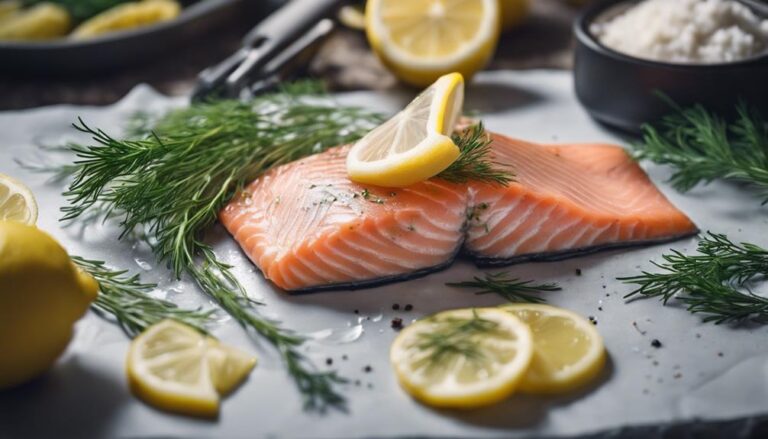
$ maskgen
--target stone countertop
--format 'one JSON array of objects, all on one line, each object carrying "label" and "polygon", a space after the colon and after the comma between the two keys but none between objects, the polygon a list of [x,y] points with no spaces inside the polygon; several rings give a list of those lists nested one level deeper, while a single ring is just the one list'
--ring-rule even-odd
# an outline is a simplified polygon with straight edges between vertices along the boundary
[{"label": "stone countertop", "polygon": [[[189,93],[195,82],[197,73],[208,66],[214,64],[238,47],[240,39],[254,23],[244,22],[236,23],[178,51],[172,56],[114,74],[85,78],[26,78],[0,76],[0,110],[21,109],[63,103],[83,105],[104,105],[117,101],[138,83],[146,82],[167,95],[183,95]],[[503,35],[496,56],[489,69],[521,69],[544,68],[567,69],[571,67],[571,23],[579,11],[560,0],[533,0],[533,14],[523,25]],[[385,70],[368,48],[363,33],[347,29],[340,29],[323,46],[309,68],[310,75],[324,79],[333,90],[385,89],[395,85],[396,79]]]}]

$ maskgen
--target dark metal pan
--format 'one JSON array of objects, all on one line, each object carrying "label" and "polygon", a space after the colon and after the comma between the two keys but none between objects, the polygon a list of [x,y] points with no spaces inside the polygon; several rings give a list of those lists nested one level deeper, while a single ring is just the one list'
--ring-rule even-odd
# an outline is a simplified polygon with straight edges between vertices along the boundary
[{"label": "dark metal pan", "polygon": [[162,54],[172,53],[173,49],[202,37],[227,23],[240,18],[243,13],[252,14],[254,23],[284,2],[278,0],[199,0],[188,4],[177,19],[150,26],[107,34],[90,40],[78,41],[64,39],[41,42],[0,42],[0,75],[73,76],[91,75],[115,70],[148,61]]}]

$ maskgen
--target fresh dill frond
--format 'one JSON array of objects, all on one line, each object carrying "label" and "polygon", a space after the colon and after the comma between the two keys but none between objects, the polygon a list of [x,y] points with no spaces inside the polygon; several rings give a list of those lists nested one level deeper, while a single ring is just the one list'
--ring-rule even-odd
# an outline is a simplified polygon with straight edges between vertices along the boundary
[{"label": "fresh dill frond", "polygon": [[424,367],[428,369],[443,367],[452,363],[455,358],[464,358],[471,361],[481,361],[485,358],[477,339],[483,338],[498,332],[499,326],[497,322],[480,317],[476,310],[472,310],[472,317],[464,318],[453,316],[445,316],[437,315],[427,318],[426,322],[432,325],[431,330],[418,333],[414,347],[424,355],[413,365],[417,367]]},{"label": "fresh dill frond", "polygon": [[637,289],[628,294],[625,298],[646,297],[659,297],[665,305],[672,300],[677,300],[686,305],[689,312],[706,314],[704,320],[719,323],[749,321],[768,323],[768,298],[754,294],[748,289],[752,282],[764,280],[768,277],[768,250],[749,243],[734,243],[723,234],[707,233],[699,243],[696,255],[686,255],[673,249],[670,254],[663,255],[664,263],[652,263],[662,271],[654,273],[643,271],[641,275],[617,278],[624,283],[638,285]]},{"label": "fresh dill frond", "polygon": [[445,284],[448,286],[477,289],[475,294],[479,295],[490,294],[496,294],[511,302],[543,303],[547,300],[532,293],[559,291],[562,289],[555,283],[536,284],[531,280],[522,280],[510,277],[509,273],[503,272],[493,274],[489,273],[484,277],[475,276],[472,281],[455,282]]},{"label": "fresh dill frond", "polygon": [[157,286],[154,284],[142,283],[138,275],[129,275],[127,270],[115,270],[106,266],[105,262],[85,259],[73,255],[72,260],[81,269],[92,276],[99,283],[100,292],[92,305],[92,309],[98,314],[106,318],[112,316],[129,337],[134,337],[149,327],[165,319],[173,319],[195,328],[203,333],[207,332],[205,325],[211,321],[214,311],[194,310],[182,309],[172,302],[152,297],[148,294]]},{"label": "fresh dill frond", "polygon": [[643,141],[634,146],[634,156],[638,159],[647,159],[659,164],[669,165],[676,169],[669,180],[675,188],[681,191],[688,191],[700,183],[709,183],[720,178],[748,184],[757,188],[764,203],[768,203],[768,123],[756,110],[748,108],[744,103],[737,106],[737,119],[731,123],[705,109],[702,105],[682,109],[676,107],[676,112],[664,118],[658,127],[650,125],[643,126]]},{"label": "fresh dill frond", "polygon": [[74,179],[65,195],[70,204],[63,209],[65,221],[79,218],[95,207],[104,214],[120,221],[124,236],[137,232],[146,236],[159,262],[167,263],[177,278],[186,273],[244,327],[254,331],[275,346],[304,397],[306,408],[322,411],[329,407],[343,408],[344,400],[335,388],[342,380],[333,373],[319,371],[298,349],[305,339],[261,316],[227,265],[220,262],[209,245],[204,242],[204,233],[216,220],[219,211],[242,186],[271,168],[357,139],[382,120],[380,115],[362,109],[342,106],[321,97],[296,95],[284,90],[274,94],[259,96],[249,103],[227,100],[204,103],[173,111],[159,118],[152,126],[151,134],[121,140],[79,121],[74,128],[90,135],[94,143],[89,145],[71,145],[78,158]]},{"label": "fresh dill frond", "polygon": [[492,140],[485,130],[482,122],[465,129],[461,134],[454,134],[452,138],[460,151],[459,157],[445,170],[438,174],[438,178],[455,183],[464,183],[470,180],[505,186],[514,181],[514,176],[511,170],[505,165],[493,161],[490,157]]}]

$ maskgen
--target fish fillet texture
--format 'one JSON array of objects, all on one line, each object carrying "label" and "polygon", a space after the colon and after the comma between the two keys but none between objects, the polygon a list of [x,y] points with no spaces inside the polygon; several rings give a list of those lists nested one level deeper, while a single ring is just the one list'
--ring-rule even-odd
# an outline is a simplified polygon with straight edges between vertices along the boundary
[{"label": "fish fillet texture", "polygon": [[468,193],[464,187],[437,180],[422,182],[404,189],[390,189],[356,184],[347,178],[346,167],[347,146],[330,150],[275,169],[253,182],[221,212],[220,219],[250,258],[273,283],[286,290],[297,290],[330,286],[363,286],[397,278],[405,274],[425,273],[451,263],[463,243]]},{"label": "fish fillet texture", "polygon": [[671,204],[653,184],[641,168],[619,146],[592,144],[560,146],[539,145],[494,134],[493,153],[496,162],[514,164],[515,182],[505,187],[474,183],[470,185],[471,213],[465,249],[480,265],[497,265],[528,260],[552,260],[606,248],[665,241],[696,233],[697,229],[688,217]]},{"label": "fish fillet texture", "polygon": [[248,185],[220,213],[221,222],[268,279],[282,289],[293,291],[363,287],[421,275],[449,266],[461,249],[479,265],[500,265],[531,260],[554,260],[608,248],[666,241],[697,233],[695,225],[663,196],[634,161],[618,146],[594,144],[551,146],[531,143],[494,134],[492,148],[495,162],[509,164],[516,181],[505,187],[479,183],[453,184],[435,178],[400,190],[353,183],[346,175],[346,147],[339,147],[274,169]]}]

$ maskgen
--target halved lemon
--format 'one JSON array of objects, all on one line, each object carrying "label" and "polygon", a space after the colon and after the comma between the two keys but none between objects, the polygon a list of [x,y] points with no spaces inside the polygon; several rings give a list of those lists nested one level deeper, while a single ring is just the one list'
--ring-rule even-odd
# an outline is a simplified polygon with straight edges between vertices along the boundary
[{"label": "halved lemon", "polygon": [[602,338],[592,323],[579,315],[567,310],[546,305],[536,304],[516,304],[505,306],[501,308],[513,314],[530,326],[533,336],[534,352],[532,361],[528,371],[520,385],[520,390],[528,393],[545,394],[566,392],[582,386],[597,376],[605,364],[606,355]]},{"label": "halved lemon", "polygon": [[37,204],[31,190],[22,183],[4,174],[0,174],[0,220],[7,220],[16,221],[31,225],[35,224],[38,214],[38,209]]},{"label": "halved lemon", "polygon": [[384,64],[397,76],[404,81],[419,86],[426,86],[443,74],[456,71],[469,78],[486,65],[494,53],[500,34],[500,10],[498,0],[369,0],[366,5],[366,34],[373,50]]},{"label": "halved lemon", "polygon": [[132,341],[127,358],[127,373],[130,385],[136,395],[153,406],[169,411],[195,416],[214,417],[218,414],[220,395],[227,394],[246,378],[256,363],[255,357],[231,347],[221,345],[217,340],[203,335],[192,328],[172,320],[166,320],[150,327]]},{"label": "halved lemon", "polygon": [[533,354],[532,335],[527,325],[510,313],[497,308],[480,308],[446,311],[418,321],[404,329],[393,342],[390,352],[390,360],[400,383],[413,397],[431,406],[455,408],[473,408],[492,404],[506,398],[512,394],[527,370]]},{"label": "halved lemon", "polygon": [[414,99],[405,109],[383,124],[373,130],[357,142],[347,156],[347,169],[350,179],[357,182],[389,187],[404,187],[427,179],[438,174],[456,160],[460,152],[450,136],[463,107],[464,85],[462,74],[453,73],[443,76]]}]

